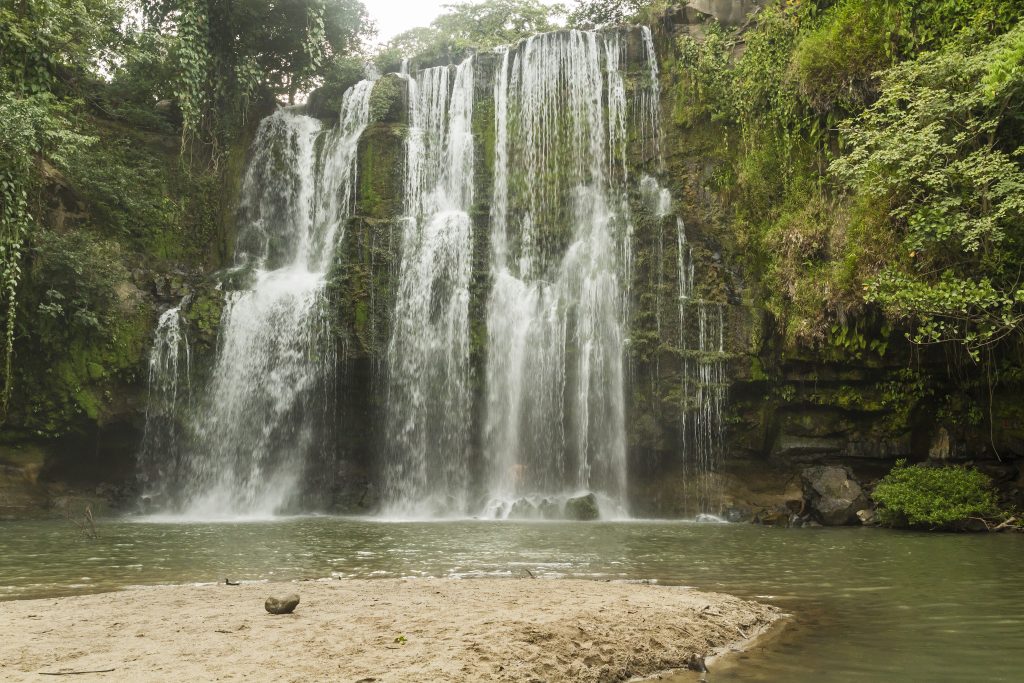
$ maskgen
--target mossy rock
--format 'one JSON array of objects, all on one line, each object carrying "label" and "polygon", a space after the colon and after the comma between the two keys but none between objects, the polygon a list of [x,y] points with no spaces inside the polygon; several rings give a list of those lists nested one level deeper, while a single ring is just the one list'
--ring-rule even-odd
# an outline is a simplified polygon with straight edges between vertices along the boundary
[{"label": "mossy rock", "polygon": [[183,317],[189,329],[188,334],[192,344],[209,349],[215,348],[219,326],[226,302],[224,292],[208,284],[199,289],[183,311]]},{"label": "mossy rock", "polygon": [[406,127],[395,124],[375,123],[367,127],[360,139],[358,153],[359,157],[357,199],[357,210],[360,215],[370,218],[391,220],[402,215],[404,204],[404,190],[406,149],[405,145]]},{"label": "mossy rock", "polygon": [[592,521],[600,518],[600,512],[596,496],[593,492],[586,495],[570,498],[565,502],[565,518],[576,521]]}]

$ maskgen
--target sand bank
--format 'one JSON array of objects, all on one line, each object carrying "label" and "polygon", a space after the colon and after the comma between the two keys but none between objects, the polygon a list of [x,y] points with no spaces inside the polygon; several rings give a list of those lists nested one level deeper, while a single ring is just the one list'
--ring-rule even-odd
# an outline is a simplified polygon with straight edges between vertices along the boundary
[{"label": "sand bank", "polygon": [[[445,681],[620,681],[685,666],[690,656],[714,654],[752,637],[769,626],[780,614],[775,608],[721,594],[665,586],[568,580],[412,580],[344,580],[228,586],[165,586],[94,595],[0,603],[0,680],[47,680],[40,672],[114,670],[56,678],[77,681],[200,681],[215,680],[338,681],[373,683]],[[263,611],[265,597],[297,591],[302,602],[292,615],[272,616]]]}]

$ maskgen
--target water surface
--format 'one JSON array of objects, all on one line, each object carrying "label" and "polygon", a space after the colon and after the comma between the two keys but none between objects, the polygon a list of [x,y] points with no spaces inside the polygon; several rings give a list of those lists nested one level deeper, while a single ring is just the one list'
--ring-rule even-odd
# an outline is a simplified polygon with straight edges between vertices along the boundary
[{"label": "water surface", "polygon": [[1024,561],[1024,536],[915,534],[866,529],[779,529],[734,525],[663,522],[568,523],[554,522],[389,522],[321,517],[237,523],[159,523],[124,520],[101,522],[99,540],[88,540],[66,522],[0,522],[0,599],[43,597],[118,589],[130,585],[335,577],[523,577],[529,572],[540,578],[576,577],[598,580],[649,580],[726,592],[774,604],[795,616],[781,635],[714,669],[708,681],[1018,681],[1024,679],[1024,590],[1018,576]]}]

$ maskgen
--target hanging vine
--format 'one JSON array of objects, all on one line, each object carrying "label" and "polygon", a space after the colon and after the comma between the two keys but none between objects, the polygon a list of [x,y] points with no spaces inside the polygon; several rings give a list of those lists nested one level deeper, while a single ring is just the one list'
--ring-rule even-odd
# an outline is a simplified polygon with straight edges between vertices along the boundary
[{"label": "hanging vine", "polygon": [[209,22],[206,3],[201,0],[183,0],[177,20],[178,44],[178,77],[175,90],[182,116],[182,141],[183,151],[196,138],[201,135],[208,102],[207,87],[211,58],[208,48]]},{"label": "hanging vine", "polygon": [[0,391],[0,425],[6,420],[9,402],[13,389],[12,375],[18,287],[21,277],[21,260],[24,238],[33,219],[29,211],[29,189],[31,182],[31,165],[35,144],[35,130],[28,112],[21,104],[25,101],[12,98],[0,103],[0,309],[4,314],[3,343],[3,385]]}]

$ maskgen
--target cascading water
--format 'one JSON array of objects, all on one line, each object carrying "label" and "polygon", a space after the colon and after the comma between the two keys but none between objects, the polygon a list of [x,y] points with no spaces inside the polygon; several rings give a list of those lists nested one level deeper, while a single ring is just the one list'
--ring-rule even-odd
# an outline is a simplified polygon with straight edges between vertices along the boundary
[{"label": "cascading water", "polygon": [[584,489],[604,496],[605,514],[625,511],[626,469],[623,350],[626,324],[624,282],[628,282],[630,228],[626,203],[624,93],[617,34],[603,37],[593,32],[568,31],[535,36],[503,55],[495,83],[495,171],[491,219],[492,289],[488,306],[487,408],[484,438],[490,515],[507,515],[515,499],[557,498]]},{"label": "cascading water", "polygon": [[180,428],[177,422],[178,416],[187,413],[191,400],[191,351],[181,316],[181,306],[176,306],[160,314],[148,363],[148,391],[144,431],[138,459],[143,501],[160,500],[164,495],[164,485],[175,477],[176,459],[169,457],[179,451]]},{"label": "cascading water", "polygon": [[357,142],[368,121],[371,81],[363,81],[345,93],[339,126],[325,133],[318,121],[291,110],[281,110],[261,122],[243,184],[239,213],[240,230],[233,278],[247,278],[248,288],[227,292],[221,320],[219,346],[208,385],[190,416],[188,440],[175,478],[164,487],[172,492],[171,511],[202,518],[269,515],[299,507],[304,473],[332,442],[331,379],[335,364],[334,351],[329,337],[324,302],[325,275],[353,201]]},{"label": "cascading water", "polygon": [[472,130],[474,63],[469,58],[456,68],[436,67],[408,76],[410,108],[401,263],[392,339],[388,350],[389,368],[388,424],[389,436],[385,481],[387,513],[407,516],[461,514],[467,511],[471,402],[469,348],[469,308],[472,267],[472,223],[468,212],[473,201],[474,149]]},{"label": "cascading water", "polygon": [[[652,178],[663,170],[658,71],[650,30],[642,29],[627,40],[646,62],[647,74],[629,68],[622,32],[563,31],[538,35],[493,54],[473,57],[456,66],[401,71],[409,100],[401,242],[394,292],[394,315],[387,356],[384,452],[381,457],[383,511],[395,517],[479,514],[494,517],[553,514],[567,497],[586,490],[598,494],[602,516],[627,515],[626,389],[632,375],[626,358],[632,299],[634,225],[630,214],[630,172],[644,170],[638,191],[658,220],[656,289],[665,289],[664,259],[671,257],[672,196]],[[248,284],[226,293],[216,356],[206,388],[193,396],[185,431],[165,436],[147,423],[147,449],[173,451],[150,484],[169,498],[168,510],[206,518],[309,510],[310,481],[333,464],[335,353],[324,308],[326,273],[354,206],[357,146],[370,117],[371,82],[365,80],[345,93],[339,126],[329,128],[292,110],[282,110],[262,122],[243,184],[236,266],[229,280]],[[684,459],[688,470],[702,476],[711,471],[720,448],[720,416],[724,390],[724,309],[694,298],[694,267],[681,220],[677,232]],[[484,233],[474,181],[491,169],[489,227]],[[474,280],[474,249],[489,255],[490,283]],[[171,317],[162,321],[154,357],[165,358],[171,334]],[[493,123],[493,151],[473,134],[475,108],[478,131]],[[658,301],[655,313],[658,338],[672,313]],[[698,494],[700,511],[713,508],[710,484]],[[473,98],[487,96],[481,80],[493,91],[493,110]],[[471,339],[482,332],[482,354],[471,354]],[[165,392],[158,377],[150,391]]]}]

